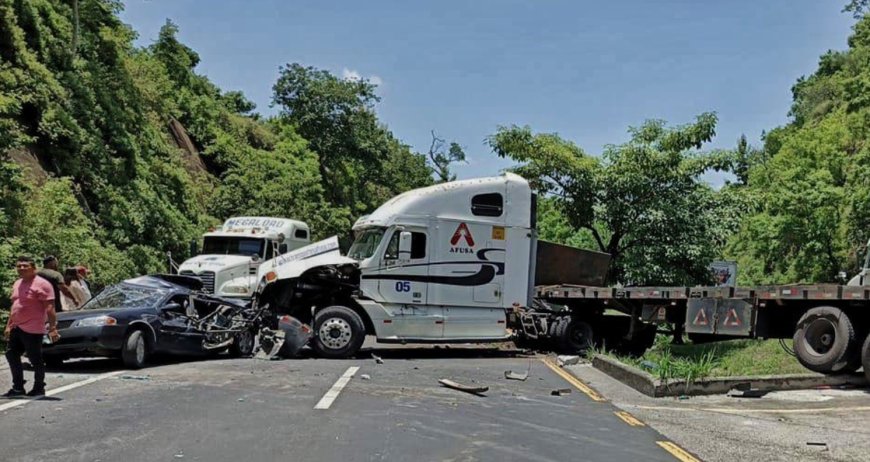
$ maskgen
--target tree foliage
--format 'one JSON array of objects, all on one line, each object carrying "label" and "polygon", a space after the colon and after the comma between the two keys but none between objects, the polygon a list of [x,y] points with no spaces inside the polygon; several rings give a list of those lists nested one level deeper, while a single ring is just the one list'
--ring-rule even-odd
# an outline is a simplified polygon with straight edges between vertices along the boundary
[{"label": "tree foliage", "polygon": [[[724,168],[721,156],[700,154],[697,150],[714,136],[716,119],[714,114],[701,114],[694,123],[670,128],[662,121],[654,120],[629,130],[632,139],[625,144],[608,146],[600,157],[589,156],[574,144],[554,134],[534,134],[529,127],[503,127],[489,140],[496,154],[522,163],[515,171],[529,179],[538,191],[552,198],[553,205],[559,209],[570,228],[557,231],[546,228],[550,223],[557,224],[558,220],[542,222],[542,233],[566,237],[576,243],[586,240],[577,235],[581,230],[592,239],[598,250],[608,253],[613,257],[610,281],[640,284],[681,284],[705,282],[709,274],[707,267],[710,261],[717,257],[733,223],[722,218],[739,203],[713,190],[699,178],[709,168]],[[553,210],[542,207],[546,217]]]}]

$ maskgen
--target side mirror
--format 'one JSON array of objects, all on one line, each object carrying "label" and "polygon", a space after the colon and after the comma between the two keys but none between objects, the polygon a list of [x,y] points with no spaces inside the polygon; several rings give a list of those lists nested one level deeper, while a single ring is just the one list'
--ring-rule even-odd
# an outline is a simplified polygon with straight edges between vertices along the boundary
[{"label": "side mirror", "polygon": [[190,256],[195,256],[199,254],[198,244],[198,240],[192,240],[189,242],[189,246]]},{"label": "side mirror", "polygon": [[171,311],[180,312],[182,307],[179,303],[175,302],[170,302],[172,303],[168,303],[162,307],[161,306],[161,311]]},{"label": "side mirror", "polygon": [[288,244],[284,243],[283,243],[279,245],[279,254],[284,254],[288,252]]},{"label": "side mirror", "polygon": [[400,233],[399,240],[398,259],[404,261],[411,260],[412,238],[412,233],[410,232],[404,231]]},{"label": "side mirror", "polygon": [[260,255],[256,253],[253,253],[251,256],[252,263],[253,262],[258,262],[260,259]]}]

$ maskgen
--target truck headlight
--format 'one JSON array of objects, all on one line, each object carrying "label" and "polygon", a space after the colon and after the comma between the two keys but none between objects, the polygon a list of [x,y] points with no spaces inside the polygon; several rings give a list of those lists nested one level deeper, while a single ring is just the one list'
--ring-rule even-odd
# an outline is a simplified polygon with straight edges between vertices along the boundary
[{"label": "truck headlight", "polygon": [[79,319],[74,322],[71,326],[72,327],[105,326],[112,325],[117,325],[117,320],[110,316],[98,316],[94,317],[91,317]]},{"label": "truck headlight", "polygon": [[222,288],[223,293],[244,294],[248,294],[249,290],[248,286],[232,285],[227,285]]}]

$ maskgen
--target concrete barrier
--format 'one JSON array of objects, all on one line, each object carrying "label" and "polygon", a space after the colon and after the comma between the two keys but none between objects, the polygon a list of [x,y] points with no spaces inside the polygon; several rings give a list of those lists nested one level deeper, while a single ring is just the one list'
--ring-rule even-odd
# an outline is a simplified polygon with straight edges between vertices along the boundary
[{"label": "concrete barrier", "polygon": [[863,374],[824,375],[815,373],[762,376],[744,376],[704,378],[690,382],[678,379],[660,380],[651,374],[610,357],[597,355],[593,358],[592,366],[642,393],[654,397],[690,395],[705,395],[724,394],[735,388],[768,391],[809,389],[826,386],[832,387],[845,385],[866,386],[867,381]]}]

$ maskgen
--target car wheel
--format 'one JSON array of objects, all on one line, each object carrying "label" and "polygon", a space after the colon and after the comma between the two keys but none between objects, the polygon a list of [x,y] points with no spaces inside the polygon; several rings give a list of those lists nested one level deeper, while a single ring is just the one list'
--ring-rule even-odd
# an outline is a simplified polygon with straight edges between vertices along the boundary
[{"label": "car wheel", "polygon": [[255,331],[247,329],[235,335],[233,343],[230,346],[228,351],[231,357],[248,357],[252,355],[255,347]]},{"label": "car wheel", "polygon": [[314,324],[314,339],[312,347],[320,356],[328,358],[346,358],[355,354],[362,345],[366,334],[365,328],[362,320],[358,314],[349,308],[342,306],[330,306],[320,311],[315,315]]},{"label": "car wheel", "polygon": [[146,341],[141,330],[134,330],[128,334],[123,344],[121,354],[122,360],[125,366],[131,369],[139,369],[145,366],[148,354]]}]

